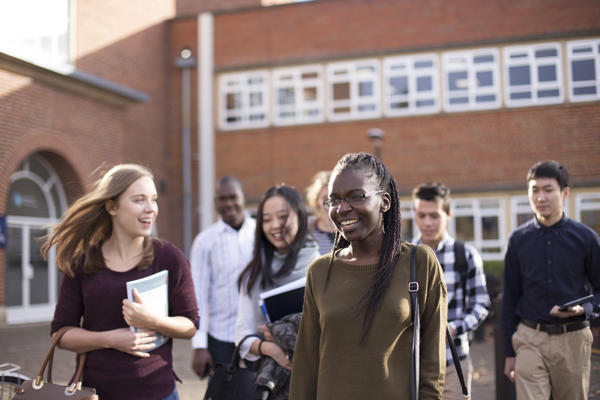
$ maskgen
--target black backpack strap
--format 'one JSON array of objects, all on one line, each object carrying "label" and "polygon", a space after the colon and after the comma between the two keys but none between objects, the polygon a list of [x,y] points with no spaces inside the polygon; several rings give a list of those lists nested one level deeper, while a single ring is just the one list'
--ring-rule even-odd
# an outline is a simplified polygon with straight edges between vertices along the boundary
[{"label": "black backpack strap", "polygon": [[410,281],[408,285],[408,289],[411,299],[411,316],[413,324],[413,338],[411,350],[410,378],[410,400],[418,400],[419,377],[420,341],[420,315],[418,297],[419,283],[418,285],[416,270],[416,252],[418,245],[415,245],[411,251],[410,258]]}]

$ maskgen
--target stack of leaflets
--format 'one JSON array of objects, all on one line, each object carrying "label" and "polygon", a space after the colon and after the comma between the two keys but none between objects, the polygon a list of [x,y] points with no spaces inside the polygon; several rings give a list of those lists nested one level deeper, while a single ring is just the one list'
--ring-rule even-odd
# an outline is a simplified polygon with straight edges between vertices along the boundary
[{"label": "stack of leaflets", "polygon": [[267,322],[274,322],[286,315],[301,312],[303,307],[305,285],[307,279],[304,277],[260,294],[259,304]]},{"label": "stack of leaflets", "polygon": [[[133,295],[133,289],[135,288],[143,303],[156,314],[162,316],[168,316],[168,271],[164,270],[141,279],[126,282],[127,290],[127,296],[130,301],[135,301]],[[168,337],[156,332],[156,337],[155,346],[150,351],[159,347],[168,341]],[[132,327],[130,327],[133,332],[139,332],[145,330]]]}]

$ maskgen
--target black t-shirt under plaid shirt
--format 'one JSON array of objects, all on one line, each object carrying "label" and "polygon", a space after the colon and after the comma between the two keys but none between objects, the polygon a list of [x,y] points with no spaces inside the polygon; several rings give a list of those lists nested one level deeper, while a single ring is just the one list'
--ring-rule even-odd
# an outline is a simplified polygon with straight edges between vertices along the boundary
[{"label": "black t-shirt under plaid shirt", "polygon": [[[447,232],[434,251],[443,269],[448,293],[448,324],[455,335],[455,344],[460,358],[462,359],[468,355],[469,349],[468,332],[473,331],[483,322],[489,313],[490,301],[487,289],[482,260],[476,249],[465,243],[465,255],[468,265],[467,270],[461,273],[455,269],[454,239]],[[446,354],[448,365],[453,364],[450,350],[447,345]],[[419,236],[414,243],[423,243]]]}]

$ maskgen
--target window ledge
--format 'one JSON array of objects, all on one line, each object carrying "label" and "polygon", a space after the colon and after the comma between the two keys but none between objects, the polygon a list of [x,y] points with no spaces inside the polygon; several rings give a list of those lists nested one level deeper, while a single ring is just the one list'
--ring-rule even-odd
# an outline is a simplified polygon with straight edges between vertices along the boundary
[{"label": "window ledge", "polygon": [[89,97],[113,106],[124,107],[137,103],[144,103],[150,101],[150,96],[145,93],[120,85],[108,80],[74,69],[66,69],[62,70],[43,67],[5,53],[0,52],[0,69],[27,76],[37,81],[45,83],[58,88],[67,90],[82,96]]}]

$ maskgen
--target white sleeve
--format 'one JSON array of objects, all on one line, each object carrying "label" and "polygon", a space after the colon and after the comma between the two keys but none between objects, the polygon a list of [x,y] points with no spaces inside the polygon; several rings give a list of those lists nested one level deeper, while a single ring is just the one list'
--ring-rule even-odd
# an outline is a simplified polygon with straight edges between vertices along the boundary
[{"label": "white sleeve", "polygon": [[[246,335],[257,333],[258,328],[257,323],[254,317],[254,309],[251,298],[245,291],[243,287],[239,294],[238,301],[237,316],[235,326],[235,331],[234,338],[237,345]],[[250,361],[254,361],[260,359],[260,356],[250,353],[251,344],[256,341],[249,337],[240,347],[240,356]]]},{"label": "white sleeve", "polygon": [[209,324],[209,311],[210,285],[212,266],[212,259],[206,243],[205,236],[201,234],[196,236],[191,248],[190,255],[190,262],[199,316],[199,328],[191,341],[193,349],[208,348],[207,339]]}]

